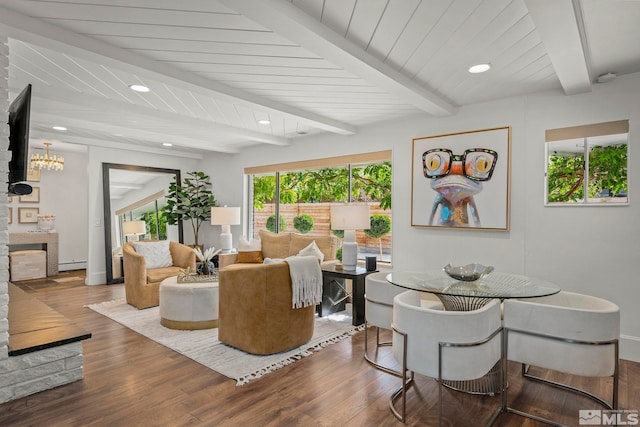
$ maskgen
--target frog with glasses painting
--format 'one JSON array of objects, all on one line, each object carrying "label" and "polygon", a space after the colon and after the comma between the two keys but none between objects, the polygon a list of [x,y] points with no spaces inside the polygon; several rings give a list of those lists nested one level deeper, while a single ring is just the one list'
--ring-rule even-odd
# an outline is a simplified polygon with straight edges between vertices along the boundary
[{"label": "frog with glasses painting", "polygon": [[[491,179],[498,157],[498,152],[483,148],[471,148],[464,151],[462,155],[453,154],[449,149],[436,148],[425,151],[422,156],[424,177],[431,180],[431,188],[438,193],[432,206],[429,221],[429,225],[435,225],[457,227],[481,227],[480,216],[475,201],[474,196],[483,190],[483,182]],[[469,217],[471,216],[472,224],[470,224]]]}]

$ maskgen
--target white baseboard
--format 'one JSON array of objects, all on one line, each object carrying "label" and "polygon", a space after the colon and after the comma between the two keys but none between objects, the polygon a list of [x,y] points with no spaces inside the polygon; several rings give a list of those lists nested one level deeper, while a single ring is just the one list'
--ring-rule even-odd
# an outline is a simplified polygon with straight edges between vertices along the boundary
[{"label": "white baseboard", "polygon": [[102,285],[106,284],[106,272],[104,271],[100,271],[102,272],[98,272],[86,275],[85,282],[86,285]]},{"label": "white baseboard", "polygon": [[640,338],[638,337],[626,335],[621,335],[620,340],[620,358],[636,362],[640,362]]},{"label": "white baseboard", "polygon": [[87,262],[85,261],[80,261],[74,262],[73,261],[69,262],[59,263],[58,267],[59,271],[67,271],[85,269],[87,268]]}]

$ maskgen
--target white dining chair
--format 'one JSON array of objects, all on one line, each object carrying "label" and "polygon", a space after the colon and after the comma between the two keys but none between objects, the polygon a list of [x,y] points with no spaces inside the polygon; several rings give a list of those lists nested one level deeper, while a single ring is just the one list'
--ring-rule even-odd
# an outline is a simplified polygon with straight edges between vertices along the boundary
[{"label": "white dining chair", "polygon": [[[476,310],[468,311],[446,311],[420,306],[420,296],[414,291],[407,291],[395,296],[393,305],[392,340],[393,355],[402,366],[403,380],[401,387],[391,395],[389,405],[393,415],[404,423],[406,419],[406,393],[409,386],[405,376],[407,372],[415,373],[438,379],[439,426],[442,424],[442,394],[443,380],[458,381],[473,380],[483,377],[501,360],[502,349],[500,303],[497,299]],[[486,425],[491,425],[500,413],[499,407]],[[402,398],[402,407],[399,412],[395,407],[398,397]],[[500,377],[503,370],[499,370]]]},{"label": "white dining chair", "polygon": [[[610,409],[618,409],[618,375],[619,355],[618,344],[620,333],[620,314],[619,307],[610,301],[587,295],[562,291],[551,296],[518,300],[504,300],[504,312],[505,366],[507,360],[522,363],[522,375],[529,379],[547,384],[584,395]],[[613,387],[611,403],[587,391],[563,384],[546,380],[528,373],[529,365],[578,376],[595,377],[613,377]],[[551,420],[517,410],[508,406],[506,391],[503,395],[502,410],[554,425],[561,425]]]},{"label": "white dining chair", "polygon": [[[365,342],[364,357],[366,361],[376,368],[393,375],[397,376],[401,376],[401,372],[385,366],[381,364],[377,361],[378,351],[380,347],[391,346],[391,341],[380,342],[380,329],[391,330],[393,304],[393,300],[396,295],[406,291],[406,289],[394,285],[388,282],[386,278],[388,272],[377,272],[368,275],[365,279]],[[442,305],[438,299],[430,294],[421,295],[421,305],[436,308],[442,309]],[[369,339],[368,335],[369,327],[375,327],[376,341],[375,356],[370,355],[369,348]]]}]

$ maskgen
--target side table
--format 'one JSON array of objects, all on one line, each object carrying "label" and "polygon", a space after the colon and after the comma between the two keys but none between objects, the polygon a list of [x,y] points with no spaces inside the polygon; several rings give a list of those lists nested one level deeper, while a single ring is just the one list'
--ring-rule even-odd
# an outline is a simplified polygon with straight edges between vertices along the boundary
[{"label": "side table", "polygon": [[354,270],[336,270],[334,266],[322,267],[323,283],[323,289],[322,302],[317,306],[317,310],[319,317],[329,314],[332,307],[336,305],[344,307],[344,298],[339,302],[332,301],[333,296],[331,291],[335,284],[344,290],[344,279],[348,279],[352,280],[352,323],[355,327],[364,323],[365,303],[364,293],[365,291],[365,280],[366,276],[378,270],[368,271],[364,268],[358,267]]}]

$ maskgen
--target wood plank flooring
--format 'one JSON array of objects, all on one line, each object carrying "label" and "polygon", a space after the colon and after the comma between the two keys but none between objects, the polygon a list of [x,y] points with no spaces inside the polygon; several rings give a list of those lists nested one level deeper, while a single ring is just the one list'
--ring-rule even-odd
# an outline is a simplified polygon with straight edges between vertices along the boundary
[{"label": "wood plank flooring", "polygon": [[[388,409],[388,397],[399,384],[398,379],[373,368],[363,360],[364,333],[360,333],[244,386],[236,387],[235,382],[168,349],[83,306],[124,297],[123,285],[84,286],[83,272],[76,272],[77,280],[68,272],[62,281],[45,280],[16,283],[22,288],[92,333],[92,338],[84,342],[85,379],[77,382],[0,405],[0,426],[339,426],[401,426]],[[578,426],[578,409],[601,409],[597,404],[573,394],[520,379],[519,365],[509,364],[509,398],[511,406]],[[473,396],[444,389],[445,426],[475,426],[484,424],[501,398]],[[408,426],[437,426],[437,382],[417,375],[416,384],[407,394]],[[620,376],[620,408],[640,410],[640,364],[622,360]],[[583,386],[601,395],[610,396],[611,380],[574,378],[538,369],[540,374]],[[507,427],[544,425],[512,414],[502,414],[494,425]],[[388,363],[393,362],[387,348],[381,356]]]}]

